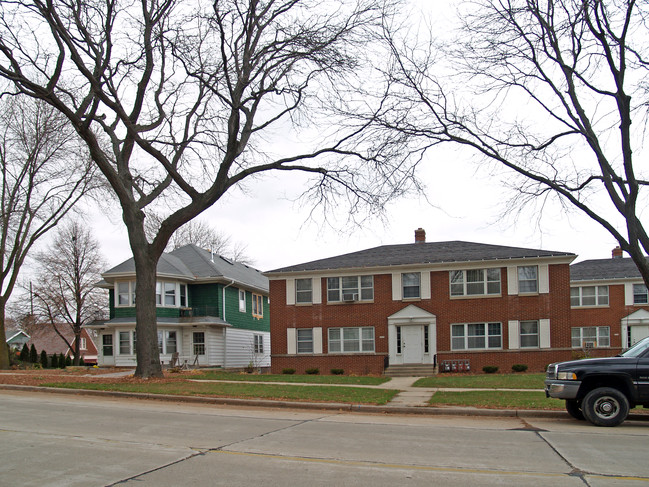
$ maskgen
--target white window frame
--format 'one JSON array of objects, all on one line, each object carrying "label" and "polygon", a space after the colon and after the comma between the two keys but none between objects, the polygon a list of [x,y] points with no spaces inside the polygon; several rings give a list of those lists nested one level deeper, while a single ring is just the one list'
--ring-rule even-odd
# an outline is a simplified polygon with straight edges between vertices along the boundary
[{"label": "white window frame", "polygon": [[313,279],[309,278],[295,278],[295,304],[313,304]]},{"label": "white window frame", "polygon": [[[118,337],[117,350],[119,355],[132,355],[135,353],[136,345],[136,332],[134,331],[122,330],[118,332]],[[122,350],[123,345],[129,348],[126,352]],[[122,339],[125,334],[128,339]]]},{"label": "white window frame", "polygon": [[[131,307],[135,305],[135,291],[136,281],[117,281],[114,286],[115,298],[115,307]],[[126,302],[122,303],[121,298],[122,296],[126,296]],[[127,289],[125,290],[120,290],[120,287],[126,285]]]},{"label": "white window frame", "polygon": [[[358,275],[352,276],[331,277],[327,278],[327,302],[344,302],[343,296],[347,294],[357,295],[359,301],[374,301],[374,292],[373,275]],[[350,283],[353,279],[357,280],[355,284]]]},{"label": "white window frame", "polygon": [[263,354],[264,352],[264,336],[260,334],[257,334],[253,335],[253,350],[255,354]]},{"label": "white window frame", "polygon": [[[413,299],[421,299],[421,272],[411,272],[407,273],[401,273],[402,289],[402,297],[404,300]],[[407,297],[406,289],[413,291],[417,291],[412,295]],[[406,281],[411,278],[414,279],[409,283]]]},{"label": "white window frame", "polygon": [[[609,305],[609,287],[605,285],[603,286],[587,286],[571,287],[571,307],[603,307]],[[583,301],[591,300],[590,298],[594,299],[592,303]],[[589,294],[592,289],[594,294]],[[588,293],[584,292],[588,289]]]},{"label": "white window frame", "polygon": [[[163,355],[170,355],[179,351],[178,342],[178,338],[180,334],[177,330],[158,330],[158,341],[159,353]],[[175,344],[174,348],[170,350],[169,343],[173,343]],[[171,334],[174,334],[174,338],[175,339],[171,340]]]},{"label": "white window frame", "polygon": [[[501,295],[502,289],[502,273],[501,268],[486,268],[480,269],[453,270],[449,272],[450,297],[497,296]],[[471,276],[468,274],[476,272],[482,272],[482,280],[469,280]],[[472,288],[478,287],[481,283],[481,292],[473,292]],[[494,289],[497,282],[497,290]]]},{"label": "white window frame", "polygon": [[[470,350],[501,350],[503,347],[503,324],[500,322],[480,322],[476,323],[455,323],[451,324],[451,350],[455,351]],[[472,346],[471,339],[475,340],[482,338],[484,346],[480,347]],[[479,334],[468,334],[476,331],[478,326],[483,326],[483,333]],[[492,344],[497,338],[500,343],[497,345]],[[463,331],[461,335],[457,334],[453,334],[459,330]],[[498,333],[495,332],[496,327],[498,327]]]},{"label": "white window frame", "polygon": [[[642,284],[633,284],[632,288],[633,296],[633,305],[644,305],[649,304],[649,293],[647,289],[646,285],[641,283]],[[643,297],[639,300],[637,298],[639,297]]]},{"label": "white window frame", "polygon": [[[610,326],[593,326],[591,327],[575,327],[571,328],[571,344],[572,348],[583,348],[585,342],[594,342],[594,346],[597,348],[610,348]],[[583,334],[586,330],[590,331],[594,331],[594,335],[590,332],[587,337]]]},{"label": "white window frame", "polygon": [[[536,349],[540,348],[540,341],[541,337],[540,330],[541,328],[539,320],[521,320],[519,323],[519,343],[521,349]],[[523,345],[523,337],[536,337],[536,345]],[[531,332],[523,333],[524,324],[536,324],[536,332]]]},{"label": "white window frame", "polygon": [[85,337],[81,337],[80,340],[80,350],[87,350],[87,342]]},{"label": "white window frame", "polygon": [[[518,290],[519,294],[539,294],[539,265],[530,265],[528,266],[518,266],[517,270]],[[527,270],[531,270],[534,269],[534,278],[530,278],[524,274]],[[533,283],[534,290],[526,289],[528,290],[523,290],[524,284],[528,284]]]},{"label": "white window frame", "polygon": [[[374,327],[332,327],[328,329],[328,351],[331,354],[348,353],[375,353],[375,332]],[[357,334],[356,338],[351,335]]]},{"label": "white window frame", "polygon": [[313,328],[296,328],[296,354],[314,354],[314,335]]},{"label": "white window frame", "polygon": [[239,289],[238,292],[239,308],[239,312],[241,312],[245,313],[246,311],[246,291],[243,289]]}]

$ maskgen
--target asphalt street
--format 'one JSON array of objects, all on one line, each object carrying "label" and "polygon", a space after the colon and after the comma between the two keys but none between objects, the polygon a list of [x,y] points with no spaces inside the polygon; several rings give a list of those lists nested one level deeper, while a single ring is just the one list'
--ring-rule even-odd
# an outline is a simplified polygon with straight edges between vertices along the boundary
[{"label": "asphalt street", "polygon": [[549,485],[570,486],[649,485],[649,422],[631,420],[616,428],[599,428],[570,419],[546,418],[506,418],[381,414],[223,406],[12,391],[0,391],[0,477],[2,485],[41,486],[97,486],[120,485],[148,486],[241,485],[376,485]]}]

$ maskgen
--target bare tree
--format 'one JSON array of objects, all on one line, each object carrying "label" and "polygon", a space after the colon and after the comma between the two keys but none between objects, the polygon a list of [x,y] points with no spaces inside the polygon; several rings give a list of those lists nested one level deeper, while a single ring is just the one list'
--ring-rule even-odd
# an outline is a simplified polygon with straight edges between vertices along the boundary
[{"label": "bare tree", "polygon": [[[269,171],[301,171],[313,177],[306,192],[318,202],[335,205],[346,201],[352,211],[379,211],[388,200],[405,192],[412,177],[397,141],[369,132],[371,124],[344,117],[345,113],[368,102],[352,95],[371,75],[373,45],[380,22],[389,14],[382,0],[219,0],[209,4],[171,0],[56,2],[26,0],[0,4],[0,74],[20,92],[46,101],[66,116],[88,146],[93,160],[108,180],[119,201],[133,254],[137,277],[137,377],[161,376],[156,327],[155,288],[156,265],[174,231],[218,201],[231,188]],[[150,243],[146,237],[144,218],[163,207],[170,209]]]},{"label": "bare tree", "polygon": [[[165,251],[171,251],[188,244],[194,244],[201,248],[212,251],[217,254],[227,257],[235,261],[249,265],[253,265],[253,261],[246,253],[246,245],[244,244],[231,242],[231,237],[221,233],[204,221],[199,219],[195,219],[188,222],[175,231],[168,243]],[[154,214],[149,214],[145,221],[145,231],[149,240],[153,240],[162,222],[162,218]]]},{"label": "bare tree", "polygon": [[[107,299],[105,291],[95,287],[106,265],[100,253],[98,241],[92,237],[90,228],[84,228],[80,222],[74,221],[60,228],[57,232],[52,244],[43,252],[37,253],[37,285],[33,288],[36,310],[41,322],[46,323],[53,328],[74,354],[74,364],[78,366],[80,358],[81,332],[84,325],[106,314],[105,310]],[[69,342],[60,326],[68,327],[74,335],[74,344]]]},{"label": "bare tree", "polygon": [[427,44],[405,41],[386,29],[386,37],[392,45],[394,65],[389,75],[392,104],[386,104],[381,118],[384,126],[418,140],[422,151],[442,142],[449,142],[470,148],[496,167],[510,168],[505,177],[515,192],[507,207],[513,213],[531,203],[541,210],[550,199],[557,201],[567,210],[576,209],[598,223],[612,235],[637,265],[645,281],[649,286],[649,267],[645,255],[649,250],[649,239],[641,219],[646,200],[647,179],[636,162],[642,150],[647,121],[649,52],[648,3],[631,0],[608,2],[600,0],[480,0],[461,3],[459,36],[446,45],[434,40]]},{"label": "bare tree", "polygon": [[[40,101],[22,96],[0,99],[0,169],[2,173],[2,197],[0,201],[0,335],[4,336],[7,302],[15,289],[19,274],[27,256],[34,244],[57,224],[92,187],[93,167],[84,155],[77,136],[73,129],[57,110]],[[9,367],[6,345],[4,339],[0,345],[0,370]]]}]

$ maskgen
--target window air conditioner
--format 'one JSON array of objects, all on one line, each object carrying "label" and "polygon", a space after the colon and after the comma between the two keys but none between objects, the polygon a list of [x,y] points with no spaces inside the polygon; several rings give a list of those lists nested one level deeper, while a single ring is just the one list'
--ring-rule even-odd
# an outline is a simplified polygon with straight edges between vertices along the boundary
[{"label": "window air conditioner", "polygon": [[345,302],[349,302],[358,301],[359,296],[358,293],[347,293],[343,294],[343,299]]}]

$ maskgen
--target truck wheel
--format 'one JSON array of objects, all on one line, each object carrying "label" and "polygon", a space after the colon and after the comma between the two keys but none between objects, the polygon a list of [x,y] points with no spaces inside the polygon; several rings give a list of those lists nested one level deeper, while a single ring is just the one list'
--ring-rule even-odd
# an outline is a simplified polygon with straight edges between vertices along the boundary
[{"label": "truck wheel", "polygon": [[586,419],[593,424],[599,426],[616,426],[622,423],[628,415],[629,411],[629,403],[625,395],[618,390],[613,388],[602,387],[590,391],[584,398],[582,402],[582,411]]},{"label": "truck wheel", "polygon": [[578,420],[585,420],[584,415],[581,409],[581,401],[575,400],[566,400],[565,403],[566,410],[571,417]]}]

